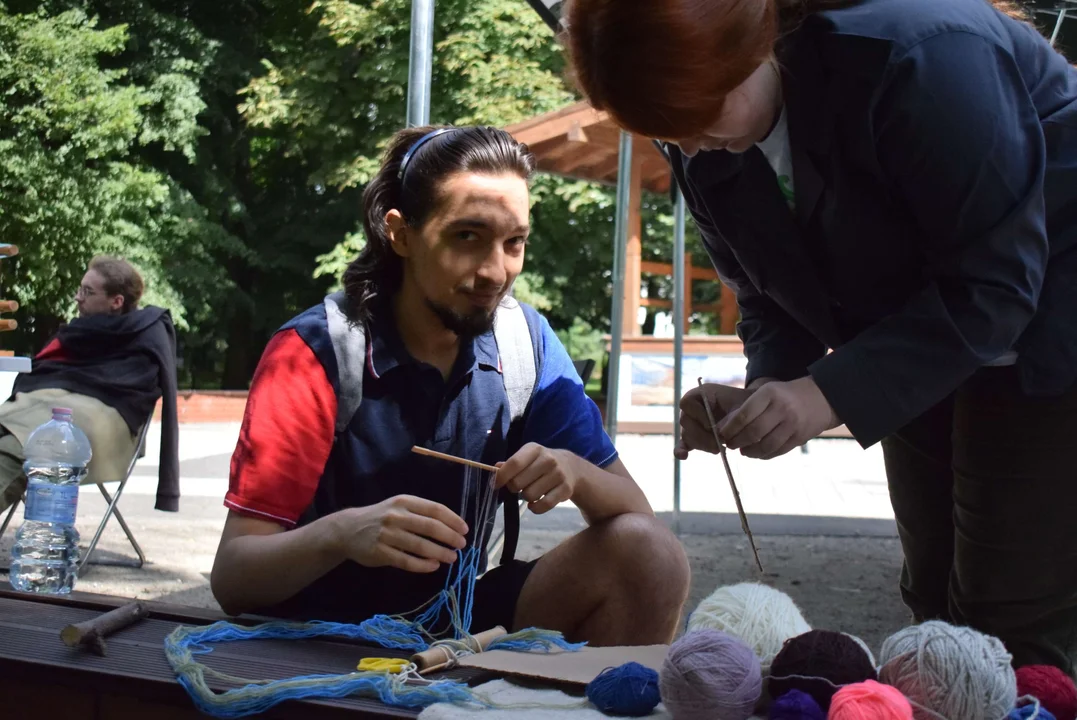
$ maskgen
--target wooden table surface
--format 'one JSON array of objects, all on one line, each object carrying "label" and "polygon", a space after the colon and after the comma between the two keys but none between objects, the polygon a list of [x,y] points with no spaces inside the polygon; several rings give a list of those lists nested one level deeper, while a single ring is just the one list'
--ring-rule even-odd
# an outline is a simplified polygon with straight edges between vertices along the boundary
[{"label": "wooden table surface", "polygon": [[[205,625],[223,619],[250,625],[266,619],[250,616],[231,618],[211,611],[146,601],[150,616],[106,638],[108,653],[105,658],[65,645],[58,636],[64,626],[90,619],[131,600],[76,592],[66,597],[29,595],[11,590],[7,582],[0,584],[0,718],[15,720],[23,718],[77,720],[184,720],[205,719],[176,678],[164,654],[163,640],[178,624]],[[365,645],[345,639],[323,640],[261,640],[222,644],[200,659],[209,667],[235,676],[256,679],[279,679],[315,673],[350,673],[363,656],[402,657],[409,653]],[[417,717],[418,711],[386,706],[374,700],[350,697],[339,699],[287,701],[258,716],[269,718],[337,719]],[[490,673],[460,670],[436,675],[474,683],[490,679]],[[216,692],[233,686],[209,683]]]}]

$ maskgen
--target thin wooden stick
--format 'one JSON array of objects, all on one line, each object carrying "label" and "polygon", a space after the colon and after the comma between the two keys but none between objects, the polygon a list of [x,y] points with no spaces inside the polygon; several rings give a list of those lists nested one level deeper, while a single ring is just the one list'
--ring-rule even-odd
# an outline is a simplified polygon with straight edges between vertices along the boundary
[{"label": "thin wooden stick", "polygon": [[[716,422],[703,392],[700,397],[713,433],[713,437],[718,446],[728,480],[734,497],[741,523],[742,529],[749,539],[754,557],[760,572],[764,572],[752,533],[749,526],[746,514],[743,508],[739,494],[727,457],[727,451],[724,443],[720,440]],[[703,387],[703,379],[698,377],[698,386]]]},{"label": "thin wooden stick", "polygon": [[[457,657],[452,647],[443,644],[412,655],[411,660],[417,667],[420,674],[424,674],[450,668],[456,665]],[[472,652],[483,652],[494,639],[507,635],[507,631],[501,625],[479,633],[470,637],[465,641],[471,648]]]},{"label": "thin wooden stick", "polygon": [[411,452],[447,461],[470,466],[494,473],[498,472],[498,468],[494,466],[447,454],[431,450],[414,445]]}]

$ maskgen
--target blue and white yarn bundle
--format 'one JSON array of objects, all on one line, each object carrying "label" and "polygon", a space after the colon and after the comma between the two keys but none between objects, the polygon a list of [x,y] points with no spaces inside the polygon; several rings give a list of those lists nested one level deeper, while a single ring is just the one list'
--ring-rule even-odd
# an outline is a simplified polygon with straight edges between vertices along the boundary
[{"label": "blue and white yarn bundle", "polygon": [[[263,639],[301,639],[338,637],[362,640],[382,647],[416,653],[442,646],[455,658],[476,651],[470,629],[481,548],[473,546],[458,552],[459,559],[447,578],[445,587],[410,620],[403,616],[378,615],[357,625],[318,621],[308,622],[272,621],[249,628],[224,621],[203,627],[178,626],[165,640],[165,654],[178,679],[201,711],[219,718],[235,718],[261,712],[285,700],[316,697],[333,698],[354,695],[376,698],[387,705],[416,708],[439,702],[485,704],[484,700],[464,683],[447,680],[429,680],[421,676],[414,665],[407,665],[401,673],[382,670],[358,670],[347,674],[302,676],[279,680],[253,680],[222,674],[197,661],[196,657],[212,652],[211,644]],[[529,652],[548,652],[555,648],[566,651],[580,650],[585,643],[568,643],[559,632],[530,628],[493,639],[485,648]],[[496,505],[489,480],[468,469],[462,493],[462,514],[466,515],[474,482],[482,482],[476,526],[481,528]],[[431,631],[446,611],[452,637],[440,640]],[[217,694],[208,686],[207,678],[241,686]]]}]

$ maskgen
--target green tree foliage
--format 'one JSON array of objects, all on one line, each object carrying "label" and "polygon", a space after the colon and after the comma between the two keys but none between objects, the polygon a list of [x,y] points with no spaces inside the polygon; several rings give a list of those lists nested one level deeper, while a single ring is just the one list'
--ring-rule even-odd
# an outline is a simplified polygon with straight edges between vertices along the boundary
[{"label": "green tree foliage", "polygon": [[9,295],[42,311],[60,313],[70,308],[71,296],[88,258],[94,252],[116,250],[137,244],[133,259],[149,267],[155,296],[173,301],[180,322],[185,314],[167,277],[154,271],[167,247],[159,227],[184,212],[188,198],[167,177],[138,161],[137,148],[161,140],[190,153],[195,135],[194,115],[202,108],[195,93],[189,97],[191,104],[186,117],[179,112],[172,127],[157,123],[147,113],[162,90],[125,82],[125,70],[100,68],[97,58],[120,53],[128,37],[123,25],[100,30],[82,11],[72,10],[50,17],[42,15],[11,15],[0,5],[0,241],[19,245],[24,252],[6,288]]},{"label": "green tree foliage", "polygon": [[[279,325],[335,286],[345,265],[361,249],[360,196],[390,135],[405,124],[410,8],[409,0],[7,0],[0,9],[0,240],[21,245],[20,259],[1,265],[6,295],[25,302],[24,318],[46,328],[72,312],[72,294],[91,254],[117,252],[134,260],[147,277],[147,301],[170,307],[181,329],[182,385],[246,387],[264,344]],[[437,7],[432,122],[506,125],[562,107],[576,99],[564,78],[563,60],[547,29],[523,0],[441,0]],[[543,309],[556,329],[581,353],[601,352],[600,334],[609,330],[614,188],[540,175],[533,184],[534,229],[525,271],[516,288],[517,295]],[[670,260],[671,215],[668,198],[645,195],[644,252],[648,258]],[[26,352],[41,346],[41,333],[10,338]],[[670,290],[660,278],[649,283],[657,295]]]}]

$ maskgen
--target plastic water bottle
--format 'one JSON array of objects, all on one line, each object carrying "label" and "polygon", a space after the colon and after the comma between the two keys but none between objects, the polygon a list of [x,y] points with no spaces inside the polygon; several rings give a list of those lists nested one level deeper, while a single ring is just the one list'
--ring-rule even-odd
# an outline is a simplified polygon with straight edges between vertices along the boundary
[{"label": "plastic water bottle", "polygon": [[54,407],[52,419],[33,431],[24,446],[24,471],[28,482],[23,524],[19,528],[12,551],[10,583],[18,591],[53,594],[67,594],[73,589],[78,569],[80,536],[75,526],[80,482],[85,475],[92,453],[88,438],[72,421],[72,410]]}]

